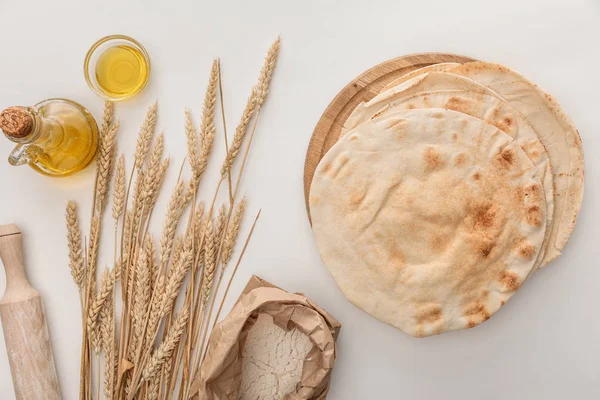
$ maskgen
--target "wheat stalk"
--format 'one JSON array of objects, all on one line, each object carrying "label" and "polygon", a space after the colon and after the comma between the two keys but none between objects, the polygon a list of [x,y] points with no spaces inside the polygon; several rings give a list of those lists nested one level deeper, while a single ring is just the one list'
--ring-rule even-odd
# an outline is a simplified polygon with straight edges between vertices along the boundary
[{"label": "wheat stalk", "polygon": [[203,106],[202,119],[200,129],[200,138],[201,142],[200,155],[198,159],[197,174],[198,176],[202,174],[206,168],[210,154],[212,151],[216,130],[214,124],[214,117],[216,98],[219,69],[217,60],[214,60],[212,66],[206,91]]},{"label": "wheat stalk", "polygon": [[169,277],[165,289],[165,294],[163,297],[163,303],[161,309],[161,315],[164,316],[170,311],[174,301],[177,297],[182,284],[185,277],[190,270],[193,259],[193,255],[191,249],[184,249]]},{"label": "wheat stalk", "polygon": [[196,182],[200,175],[201,174],[198,156],[198,133],[194,125],[190,111],[187,109],[185,109],[185,131],[187,140],[188,152],[189,160],[194,177],[193,182]]},{"label": "wheat stalk", "polygon": [[92,332],[96,326],[98,321],[98,317],[103,306],[107,299],[112,296],[112,291],[114,286],[114,282],[113,275],[109,269],[105,269],[103,273],[100,288],[100,290],[91,304],[88,310],[87,325],[88,331]]},{"label": "wheat stalk", "polygon": [[116,225],[120,217],[123,212],[124,206],[125,197],[126,189],[125,166],[125,160],[124,155],[121,155],[118,160],[114,184],[114,189],[112,213],[113,218]]},{"label": "wheat stalk", "polygon": [[132,311],[133,333],[130,344],[130,360],[134,359],[138,347],[144,344],[139,342],[144,339],[143,327],[144,329],[144,319],[150,298],[150,281],[149,258],[149,250],[152,245],[149,234],[146,239],[136,265],[136,273],[134,286],[133,307]]},{"label": "wheat stalk", "polygon": [[111,297],[107,299],[102,309],[100,319],[101,319],[100,330],[102,337],[103,350],[105,355],[104,382],[104,394],[107,399],[112,399],[112,390],[114,379],[115,345],[114,308],[114,302],[111,295]]},{"label": "wheat stalk", "polygon": [[96,271],[97,260],[98,254],[98,245],[100,230],[100,219],[95,215],[92,219],[90,227],[90,236],[86,273],[87,271],[87,278],[88,282],[87,289],[88,293],[92,293],[94,288],[91,282],[95,283]]},{"label": "wheat stalk", "polygon": [[116,134],[119,127],[119,122],[117,121],[111,125],[101,141],[97,161],[97,170],[96,193],[95,197],[96,201],[96,212],[101,213],[107,202],[107,193],[110,180],[112,173],[114,161],[116,145]]},{"label": "wheat stalk", "polygon": [[226,204],[222,204],[219,210],[218,215],[216,220],[215,231],[215,240],[216,244],[219,243],[222,239],[226,224],[227,213],[227,209],[225,205]]},{"label": "wheat stalk", "polygon": [[179,342],[189,318],[189,308],[186,304],[184,307],[175,319],[163,341],[158,348],[152,355],[148,361],[143,371],[142,375],[144,380],[148,381],[153,378],[162,366],[168,357],[170,357],[174,349]]},{"label": "wheat stalk", "polygon": [[237,126],[234,136],[225,160],[221,168],[221,174],[223,179],[228,174],[235,159],[241,149],[242,144],[247,131],[247,128],[256,108],[257,96],[257,92],[256,88],[253,88],[251,94],[248,99],[240,121]]},{"label": "wheat stalk", "polygon": [[154,180],[155,181],[154,185],[154,189],[151,194],[150,198],[146,199],[148,204],[147,208],[148,212],[152,211],[158,199],[158,196],[163,185],[169,165],[170,160],[168,157],[162,161],[159,167],[158,171]]},{"label": "wheat stalk", "polygon": [[204,262],[202,294],[203,309],[205,309],[211,292],[213,281],[216,265],[216,239],[214,230],[212,220],[208,220],[205,230],[204,255]]},{"label": "wheat stalk", "polygon": [[161,269],[164,269],[170,257],[173,242],[178,224],[183,211],[183,198],[185,185],[183,181],[179,181],[172,195],[168,205],[167,212],[159,245],[159,254]]},{"label": "wheat stalk", "polygon": [[227,265],[231,258],[237,237],[240,229],[241,223],[246,205],[246,199],[244,196],[241,201],[237,205],[233,214],[231,223],[229,224],[227,232],[224,238],[223,248],[221,258],[222,263],[224,266]]},{"label": "wheat stalk", "polygon": [[160,177],[161,167],[162,163],[161,160],[164,147],[164,135],[160,134],[156,140],[148,161],[148,166],[145,172],[143,187],[141,197],[145,203],[147,211],[154,196],[154,192],[159,190],[157,183]]},{"label": "wheat stalk", "polygon": [[84,283],[84,263],[80,228],[77,216],[76,204],[72,201],[67,202],[66,214],[67,236],[67,241],[69,252],[69,265],[73,279],[78,288],[82,291]]},{"label": "wheat stalk", "polygon": [[157,119],[157,102],[154,102],[149,108],[146,114],[146,117],[139,132],[135,152],[134,154],[135,166],[138,170],[141,169],[145,161],[155,130]]},{"label": "wheat stalk", "polygon": [[278,37],[268,50],[266,58],[260,73],[259,80],[257,87],[257,101],[259,109],[264,103],[268,94],[269,90],[270,83],[275,66],[278,58],[278,54],[280,49],[280,38]]}]

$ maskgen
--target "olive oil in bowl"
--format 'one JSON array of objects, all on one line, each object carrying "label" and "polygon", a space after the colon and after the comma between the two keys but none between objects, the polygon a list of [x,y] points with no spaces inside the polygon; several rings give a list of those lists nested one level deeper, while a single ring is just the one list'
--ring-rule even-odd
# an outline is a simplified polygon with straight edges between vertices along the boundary
[{"label": "olive oil in bowl", "polygon": [[101,96],[108,100],[119,101],[131,98],[140,93],[146,87],[150,74],[150,61],[147,53],[141,45],[133,39],[123,36],[111,36],[100,40],[94,44],[86,56],[85,65],[85,76],[90,87]]}]

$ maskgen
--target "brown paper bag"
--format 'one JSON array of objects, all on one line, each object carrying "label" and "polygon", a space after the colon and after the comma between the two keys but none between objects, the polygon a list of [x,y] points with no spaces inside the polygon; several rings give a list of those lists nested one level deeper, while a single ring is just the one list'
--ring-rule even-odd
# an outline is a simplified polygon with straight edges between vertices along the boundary
[{"label": "brown paper bag", "polygon": [[301,294],[289,293],[253,275],[230,313],[223,321],[216,325],[210,336],[208,351],[199,372],[192,385],[190,396],[200,400],[237,400],[241,379],[242,360],[241,355],[248,332],[255,323],[259,314],[267,314],[271,316],[275,324],[288,332],[294,328],[308,336],[314,346],[304,360],[301,382],[296,386],[296,391],[285,396],[284,400],[321,400],[325,399],[329,389],[331,374],[336,358],[336,341],[341,325],[332,316]]}]

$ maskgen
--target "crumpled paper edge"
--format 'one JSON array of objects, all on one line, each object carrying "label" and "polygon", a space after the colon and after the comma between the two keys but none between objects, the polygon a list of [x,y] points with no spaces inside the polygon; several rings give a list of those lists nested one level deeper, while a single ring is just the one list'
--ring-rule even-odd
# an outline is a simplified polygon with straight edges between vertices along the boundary
[{"label": "crumpled paper edge", "polygon": [[336,342],[341,326],[339,322],[324,310],[300,293],[290,293],[267,282],[256,276],[252,276],[229,315],[214,328],[208,342],[208,351],[200,369],[191,386],[190,398],[201,400],[237,400],[241,379],[241,353],[249,330],[255,324],[259,314],[267,314],[271,316],[275,324],[288,332],[295,328],[309,337],[313,344],[313,348],[305,358],[301,380],[295,391],[285,396],[284,400],[324,400],[329,390],[331,375],[336,359]]}]

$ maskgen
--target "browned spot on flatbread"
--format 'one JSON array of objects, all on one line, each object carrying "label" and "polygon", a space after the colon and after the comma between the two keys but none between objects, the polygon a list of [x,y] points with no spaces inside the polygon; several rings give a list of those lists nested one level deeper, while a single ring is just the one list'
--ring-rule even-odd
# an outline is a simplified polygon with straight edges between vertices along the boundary
[{"label": "browned spot on flatbread", "polygon": [[464,166],[467,160],[467,156],[463,153],[459,153],[455,158],[454,160],[454,164],[456,167],[460,167]]},{"label": "browned spot on flatbread", "polygon": [[473,219],[473,228],[475,231],[482,230],[489,228],[493,226],[498,211],[498,207],[494,205],[490,202],[485,200],[479,200],[481,201],[474,202],[470,208],[469,213]]},{"label": "browned spot on flatbread", "polygon": [[500,279],[500,283],[502,284],[505,291],[512,292],[516,291],[521,285],[519,276],[515,273],[508,270],[506,270],[501,273]]},{"label": "browned spot on flatbread", "polygon": [[529,207],[526,212],[526,221],[529,225],[536,226],[540,227],[542,222],[541,215],[541,211],[539,206],[535,205]]},{"label": "browned spot on flatbread", "polygon": [[478,171],[476,172],[472,175],[472,179],[477,181],[481,179],[481,173]]},{"label": "browned spot on flatbread", "polygon": [[489,311],[482,302],[478,300],[472,304],[467,307],[465,311],[465,316],[470,317],[468,326],[471,327],[470,324],[471,321],[475,322],[475,326],[478,323],[475,318],[479,319],[479,323],[488,320],[491,316]]},{"label": "browned spot on flatbread", "polygon": [[496,243],[492,242],[482,241],[479,245],[479,249],[478,249],[480,253],[483,258],[487,258],[490,257],[491,253],[492,253]]},{"label": "browned spot on flatbread", "polygon": [[428,170],[433,170],[439,167],[443,164],[443,160],[442,155],[439,151],[432,147],[429,147],[424,151],[423,156],[426,166]]},{"label": "browned spot on flatbread", "polygon": [[355,190],[349,195],[348,202],[349,207],[350,211],[353,211],[357,209],[361,204],[366,196],[366,192],[363,190]]},{"label": "browned spot on flatbread", "polygon": [[531,244],[525,240],[522,240],[517,246],[517,251],[520,257],[524,258],[525,259],[531,259],[531,257],[535,254],[536,248]]},{"label": "browned spot on flatbread", "polygon": [[327,163],[325,164],[324,164],[321,171],[324,173],[326,173],[331,170],[332,165],[330,164],[332,163]]},{"label": "browned spot on flatbread", "polygon": [[321,197],[316,195],[310,197],[310,202],[315,205],[320,203],[321,201]]},{"label": "browned spot on flatbread", "polygon": [[456,133],[453,133],[451,137],[454,143],[456,140],[457,142],[458,136]]},{"label": "browned spot on flatbread", "polygon": [[515,161],[515,157],[516,157],[513,150],[508,148],[505,148],[496,156],[496,160],[506,169],[510,169],[513,165]]},{"label": "browned spot on flatbread", "polygon": [[441,112],[435,112],[431,114],[431,117],[434,118],[439,119],[443,119],[445,117],[443,113]]},{"label": "browned spot on flatbread", "polygon": [[410,103],[407,105],[408,110],[409,109],[415,109],[416,107],[414,104]]},{"label": "browned spot on flatbread", "polygon": [[444,108],[466,114],[472,114],[472,109],[475,101],[465,98],[461,97],[451,96],[444,105]]}]

